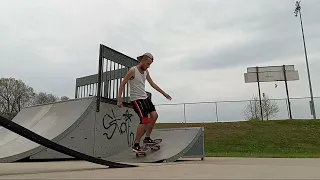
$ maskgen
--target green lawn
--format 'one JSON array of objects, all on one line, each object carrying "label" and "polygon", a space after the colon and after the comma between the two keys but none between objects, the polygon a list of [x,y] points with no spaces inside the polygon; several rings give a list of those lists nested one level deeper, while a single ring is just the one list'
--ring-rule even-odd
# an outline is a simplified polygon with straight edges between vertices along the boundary
[{"label": "green lawn", "polygon": [[179,123],[158,123],[155,128],[187,127],[203,126],[205,129],[205,150],[206,156],[235,157],[314,157],[320,157],[320,120],[283,120],[279,121],[253,121],[237,122],[215,123],[189,123],[185,124]]}]

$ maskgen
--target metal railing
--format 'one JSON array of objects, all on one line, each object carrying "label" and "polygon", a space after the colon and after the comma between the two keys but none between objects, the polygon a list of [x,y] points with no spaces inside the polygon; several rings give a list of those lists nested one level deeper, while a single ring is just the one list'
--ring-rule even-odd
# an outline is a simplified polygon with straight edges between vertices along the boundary
[{"label": "metal railing", "polygon": [[[163,123],[190,123],[213,122],[225,122],[244,121],[248,120],[245,112],[248,111],[248,108],[253,108],[247,105],[254,100],[240,100],[238,101],[228,101],[206,102],[176,103],[178,104],[155,104],[156,108],[159,114],[159,118],[158,122]],[[313,119],[313,117],[310,110],[309,97],[302,97],[298,98],[290,98],[292,117],[294,119]],[[269,120],[278,120],[289,119],[289,113],[288,109],[287,98],[281,99],[269,99],[277,104],[278,110],[274,117],[270,115]],[[320,111],[320,97],[314,97],[316,110]],[[265,116],[263,120],[267,120]]]}]

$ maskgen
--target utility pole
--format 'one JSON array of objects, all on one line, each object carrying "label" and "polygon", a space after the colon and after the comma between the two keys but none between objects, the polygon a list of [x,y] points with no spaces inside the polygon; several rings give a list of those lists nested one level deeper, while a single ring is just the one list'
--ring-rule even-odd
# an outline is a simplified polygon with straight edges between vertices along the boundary
[{"label": "utility pole", "polygon": [[305,55],[306,63],[307,70],[309,83],[310,97],[311,97],[310,106],[311,112],[313,116],[313,119],[316,119],[316,114],[314,101],[312,87],[310,74],[308,60],[306,46],[304,34],[303,24],[302,21],[301,8],[300,4],[301,0],[300,1],[296,1],[296,7],[294,11],[296,18],[298,15],[299,14],[301,26],[302,36],[303,40],[304,50]]}]

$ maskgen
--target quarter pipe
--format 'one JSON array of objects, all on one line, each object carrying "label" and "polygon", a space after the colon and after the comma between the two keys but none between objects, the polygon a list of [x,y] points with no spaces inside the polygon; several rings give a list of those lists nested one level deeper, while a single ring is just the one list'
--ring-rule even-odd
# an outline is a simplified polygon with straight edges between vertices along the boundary
[{"label": "quarter pipe", "polygon": [[[70,151],[83,155],[101,159],[107,162],[123,162],[123,167],[128,163],[170,161],[174,161],[182,157],[197,157],[204,158],[203,132],[203,128],[155,129],[151,138],[162,138],[163,142],[160,150],[145,157],[136,158],[130,148],[134,140],[136,128],[139,122],[137,114],[130,107],[118,108],[115,101],[106,99],[101,102],[99,113],[95,111],[96,96],[87,98],[76,99],[38,106],[29,107],[21,110],[17,116],[11,122],[29,131],[27,135],[31,133],[31,140],[21,134],[13,132],[11,128],[0,128],[0,162],[13,162],[24,159],[44,159],[52,159],[75,158],[74,154],[64,152],[41,143],[39,137],[46,139],[48,143],[55,144],[66,148]],[[35,134],[40,135],[36,139]],[[113,164],[116,166],[121,164]]]}]

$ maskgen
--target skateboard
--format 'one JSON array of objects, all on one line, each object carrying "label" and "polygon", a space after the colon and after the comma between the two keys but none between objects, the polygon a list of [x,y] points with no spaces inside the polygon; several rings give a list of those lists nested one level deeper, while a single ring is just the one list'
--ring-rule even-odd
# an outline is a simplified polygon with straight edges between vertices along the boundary
[{"label": "skateboard", "polygon": [[139,151],[138,151],[134,149],[133,148],[133,152],[135,152],[137,157],[139,157],[139,155],[147,156],[146,155],[146,154],[149,150],[154,151],[156,151],[160,149],[160,145],[159,145],[162,141],[162,139],[155,139],[155,141],[154,139],[155,143],[144,143],[144,145],[140,148],[143,150]]}]

